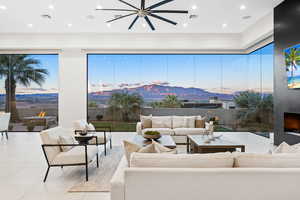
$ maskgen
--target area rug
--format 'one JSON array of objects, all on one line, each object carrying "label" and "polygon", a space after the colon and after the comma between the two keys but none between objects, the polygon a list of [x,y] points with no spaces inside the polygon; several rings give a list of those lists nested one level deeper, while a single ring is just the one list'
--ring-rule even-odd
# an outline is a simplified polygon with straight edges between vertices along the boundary
[{"label": "area rug", "polygon": [[[68,190],[68,192],[110,192],[110,181],[116,170],[121,159],[123,155],[123,151],[122,147],[113,147],[113,149],[109,149],[106,156],[105,157],[103,152],[99,158],[99,168],[94,167],[96,164],[94,163],[89,166],[89,180],[88,182],[84,181],[77,183]],[[81,179],[82,180],[85,178]]]}]

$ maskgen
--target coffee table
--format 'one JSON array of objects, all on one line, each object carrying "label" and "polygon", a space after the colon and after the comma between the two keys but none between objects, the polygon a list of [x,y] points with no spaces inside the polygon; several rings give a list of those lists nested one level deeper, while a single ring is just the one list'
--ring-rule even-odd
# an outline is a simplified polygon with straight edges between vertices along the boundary
[{"label": "coffee table", "polygon": [[208,136],[200,135],[188,135],[187,138],[187,151],[190,153],[212,153],[225,152],[230,151],[228,152],[233,152],[240,148],[241,152],[245,152],[245,146],[246,145],[233,142],[230,141],[226,139],[222,139],[222,137],[218,138],[217,138],[209,143],[206,143],[207,139],[208,141]]},{"label": "coffee table", "polygon": [[[170,135],[162,135],[162,137],[160,139],[156,140],[155,141],[166,147],[171,149],[175,149],[176,148],[176,144],[173,139]],[[141,146],[145,146],[151,144],[152,141],[150,140],[145,139],[144,137],[140,135],[136,135],[133,140],[134,143]]]}]

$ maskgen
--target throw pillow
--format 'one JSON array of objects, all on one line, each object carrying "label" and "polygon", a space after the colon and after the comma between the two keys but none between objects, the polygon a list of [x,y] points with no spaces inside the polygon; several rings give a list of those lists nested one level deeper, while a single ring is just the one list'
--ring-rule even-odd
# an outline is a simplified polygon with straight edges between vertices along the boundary
[{"label": "throw pillow", "polygon": [[160,117],[152,117],[152,128],[171,128],[172,126],[172,117],[166,116],[162,116]]},{"label": "throw pillow", "polygon": [[[70,136],[59,136],[59,144],[75,144],[76,142],[74,137]],[[74,147],[72,146],[61,146],[61,150],[62,152],[66,152],[72,149]]]},{"label": "throw pillow", "polygon": [[142,147],[136,144],[124,140],[124,145],[125,155],[129,166],[130,164],[130,157],[133,152],[148,153],[157,153],[157,151],[156,151],[153,143],[144,147]]},{"label": "throw pillow", "polygon": [[155,151],[158,153],[163,153],[176,154],[177,152],[177,150],[176,149],[172,149],[168,148],[153,140],[152,143],[153,144],[154,144]]},{"label": "throw pillow", "polygon": [[91,131],[95,131],[96,130],[93,124],[90,123],[86,125],[85,128],[86,130]]},{"label": "throw pillow", "polygon": [[278,153],[300,153],[300,146],[299,144],[291,145],[290,145],[285,142],[282,143],[275,149],[273,153],[277,154]]},{"label": "throw pillow", "polygon": [[152,128],[152,115],[148,116],[142,116],[141,114],[140,119],[142,125],[142,129],[151,128]]},{"label": "throw pillow", "polygon": [[205,128],[205,119],[200,119],[202,120],[196,119],[195,122],[195,128]]}]

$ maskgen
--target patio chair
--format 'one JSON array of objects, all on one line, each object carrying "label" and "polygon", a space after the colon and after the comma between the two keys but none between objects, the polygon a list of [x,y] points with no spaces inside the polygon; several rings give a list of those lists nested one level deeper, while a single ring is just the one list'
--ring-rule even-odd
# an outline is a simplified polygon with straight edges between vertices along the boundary
[{"label": "patio chair", "polygon": [[11,114],[9,113],[2,113],[4,114],[0,114],[0,131],[2,135],[3,138],[4,133],[6,134],[6,138],[8,141],[8,131],[10,118]]},{"label": "patio chair", "polygon": [[[68,129],[64,129],[60,127],[56,127],[54,128],[48,129],[41,132],[40,136],[42,141],[42,149],[48,166],[43,182],[47,182],[46,181],[49,171],[51,167],[59,167],[63,168],[65,166],[85,166],[86,176],[86,181],[88,181],[88,165],[93,162],[96,156],[97,168],[99,167],[99,151],[97,143],[95,145],[85,144],[75,144],[77,143],[69,144],[61,144],[59,141],[60,136],[72,136],[73,131]],[[73,147],[66,151],[61,150],[64,147]]]}]

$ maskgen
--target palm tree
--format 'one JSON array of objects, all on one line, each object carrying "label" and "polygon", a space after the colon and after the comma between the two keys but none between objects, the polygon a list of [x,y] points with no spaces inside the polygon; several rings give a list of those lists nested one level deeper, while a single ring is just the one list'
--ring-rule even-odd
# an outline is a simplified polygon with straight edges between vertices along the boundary
[{"label": "palm tree", "polygon": [[37,68],[41,62],[36,59],[32,58],[28,55],[23,55],[19,54],[17,55],[0,55],[0,79],[5,78],[5,89],[6,93],[5,110],[7,112],[11,112],[11,121],[15,122],[19,121],[19,117],[18,112],[16,106],[16,90],[17,84],[24,85],[22,86],[29,87],[32,82],[36,83],[40,86],[44,83],[46,76],[48,73],[47,69]]},{"label": "palm tree", "polygon": [[121,116],[123,120],[127,122],[131,120],[136,118],[139,115],[141,107],[143,103],[144,102],[142,97],[138,94],[120,93],[113,93],[108,103],[111,111],[114,112],[120,113]]},{"label": "palm tree", "polygon": [[163,107],[170,108],[180,108],[182,104],[176,95],[168,95],[163,99],[162,103]]},{"label": "palm tree", "polygon": [[292,48],[288,51],[290,52],[285,52],[285,57],[286,71],[290,71],[291,73],[291,78],[295,77],[294,76],[294,71],[298,70],[297,69],[297,66],[300,65],[300,50],[297,48]]}]

